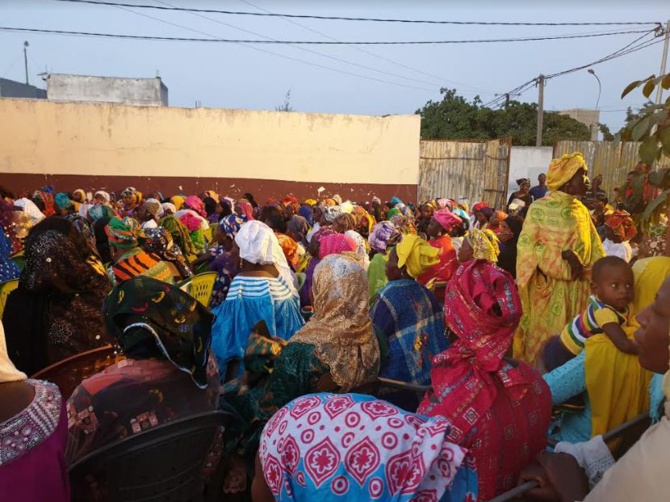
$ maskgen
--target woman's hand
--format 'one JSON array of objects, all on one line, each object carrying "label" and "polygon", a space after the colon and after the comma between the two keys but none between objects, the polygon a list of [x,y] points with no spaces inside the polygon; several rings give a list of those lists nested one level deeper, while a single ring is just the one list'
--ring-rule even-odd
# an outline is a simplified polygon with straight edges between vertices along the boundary
[{"label": "woman's hand", "polygon": [[575,253],[571,250],[566,250],[562,252],[562,258],[567,261],[570,267],[571,271],[571,277],[573,281],[578,280],[582,278],[584,273],[584,267],[579,260]]},{"label": "woman's hand", "polygon": [[574,457],[568,454],[542,452],[537,458],[537,463],[522,470],[519,482],[521,484],[528,481],[536,481],[540,486],[529,491],[525,494],[535,500],[550,502],[573,502],[582,500],[588,493],[588,479]]}]

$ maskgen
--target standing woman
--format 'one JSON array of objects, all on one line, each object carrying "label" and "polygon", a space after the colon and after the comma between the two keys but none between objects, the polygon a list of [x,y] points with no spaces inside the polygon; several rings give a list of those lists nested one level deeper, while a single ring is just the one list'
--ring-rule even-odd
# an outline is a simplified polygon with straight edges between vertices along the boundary
[{"label": "standing woman", "polygon": [[521,178],[515,181],[519,186],[519,190],[513,193],[510,197],[508,201],[508,206],[516,199],[523,201],[525,204],[524,208],[521,211],[524,217],[529,207],[533,202],[533,198],[530,193],[531,185],[529,178]]},{"label": "standing woman", "polygon": [[549,337],[561,331],[571,320],[585,309],[590,292],[590,271],[593,264],[605,255],[603,247],[588,210],[577,198],[586,194],[587,166],[582,155],[576,152],[551,161],[548,174],[548,187],[551,193],[530,206],[518,243],[517,270],[517,283],[521,296],[524,314],[514,340],[514,357],[535,365],[543,345]]},{"label": "standing woman", "polygon": [[422,273],[419,282],[425,284],[432,280],[443,281],[448,281],[455,271],[458,265],[457,258],[457,254],[452,242],[450,235],[452,228],[462,223],[460,218],[447,209],[443,209],[435,212],[427,229],[430,245],[439,250],[439,262]]},{"label": "standing woman", "polygon": [[500,223],[501,231],[497,234],[500,241],[500,252],[497,263],[497,265],[512,275],[516,279],[517,251],[518,240],[522,230],[524,220],[518,216],[514,215],[509,217]]}]

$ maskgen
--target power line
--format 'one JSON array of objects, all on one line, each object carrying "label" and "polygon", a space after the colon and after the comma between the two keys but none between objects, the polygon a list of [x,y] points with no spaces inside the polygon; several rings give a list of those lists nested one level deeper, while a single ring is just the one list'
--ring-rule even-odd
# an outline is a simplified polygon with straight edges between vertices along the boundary
[{"label": "power line", "polygon": [[[664,40],[655,40],[639,43],[642,39],[655,32],[657,37],[659,32],[655,30],[648,32],[637,38],[625,46],[610,54],[590,63],[545,76],[545,80],[547,80],[585,69],[592,66],[633,53],[659,43]],[[486,103],[481,107],[490,107],[502,103],[506,94],[513,96],[518,96],[537,84],[537,78],[533,78],[507,93],[505,93]]]},{"label": "power line", "polygon": [[[613,32],[565,35],[535,37],[515,38],[486,39],[450,40],[416,41],[350,41],[344,42],[300,40],[293,41],[289,40],[275,40],[233,39],[217,38],[211,39],[180,37],[171,37],[93,32],[12,27],[0,26],[0,31],[24,32],[76,36],[110,38],[158,41],[196,42],[211,43],[235,43],[281,45],[437,45],[458,44],[523,42],[591,38],[642,33],[648,33],[648,30],[617,31]],[[61,1],[74,1],[72,0],[57,0]]]},{"label": "power line", "polygon": [[645,22],[641,21],[635,22],[500,22],[466,21],[420,20],[378,18],[335,16],[327,16],[265,12],[251,12],[209,9],[201,9],[170,6],[160,6],[87,0],[57,0],[64,2],[120,6],[136,8],[219,14],[262,17],[280,17],[300,19],[370,22],[395,23],[418,24],[455,25],[508,26],[616,26],[639,25],[657,25],[659,22]]},{"label": "power line", "polygon": [[[349,45],[349,47],[360,52],[386,62],[432,78],[442,83],[446,82],[460,87],[472,89],[473,91],[492,92],[489,90],[473,87],[463,83],[448,80],[441,77],[404,64],[392,59],[379,55],[355,45]],[[340,41],[329,35],[300,23],[280,14],[281,18],[287,22],[298,26],[304,29],[334,41]],[[254,4],[246,0],[238,0],[252,7],[260,10],[266,13],[275,14],[264,8]],[[207,18],[213,21],[215,19]]]}]

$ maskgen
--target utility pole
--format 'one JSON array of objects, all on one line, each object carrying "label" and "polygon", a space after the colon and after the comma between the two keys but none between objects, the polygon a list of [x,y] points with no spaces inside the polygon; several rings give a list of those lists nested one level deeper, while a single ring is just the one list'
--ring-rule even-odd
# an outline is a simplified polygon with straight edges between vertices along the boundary
[{"label": "utility pole", "polygon": [[539,86],[538,95],[538,110],[537,125],[536,146],[542,146],[543,122],[544,95],[544,88],[545,76],[540,74],[537,81]]},{"label": "utility pole", "polygon": [[28,60],[27,51],[27,49],[29,47],[29,43],[28,41],[24,41],[24,59],[25,75],[26,85],[29,85]]},{"label": "utility pole", "polygon": [[[661,64],[660,75],[658,76],[665,75],[666,71],[666,67],[668,56],[668,52],[670,40],[670,20],[668,20],[666,24],[665,33],[664,46]],[[657,87],[656,104],[661,104],[663,92],[663,87],[659,84]]]},{"label": "utility pole", "polygon": [[510,95],[511,94],[507,93],[505,95],[505,108],[507,108],[509,104],[510,100]]}]

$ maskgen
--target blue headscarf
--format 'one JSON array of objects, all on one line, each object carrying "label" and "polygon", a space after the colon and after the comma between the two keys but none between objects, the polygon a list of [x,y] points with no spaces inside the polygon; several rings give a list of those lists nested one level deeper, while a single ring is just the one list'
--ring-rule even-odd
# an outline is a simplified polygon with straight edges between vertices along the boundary
[{"label": "blue headscarf", "polygon": [[69,197],[66,193],[58,193],[55,197],[55,204],[61,209],[67,209],[73,206],[72,202]]},{"label": "blue headscarf", "polygon": [[0,229],[0,282],[4,282],[18,278],[20,274],[20,269],[13,260],[9,257],[12,251],[12,245],[9,238],[5,233],[1,226]]},{"label": "blue headscarf", "polygon": [[302,204],[304,205],[301,205],[298,211],[298,215],[301,216],[306,219],[310,226],[313,226],[314,222],[313,221],[313,211],[312,207]]}]

